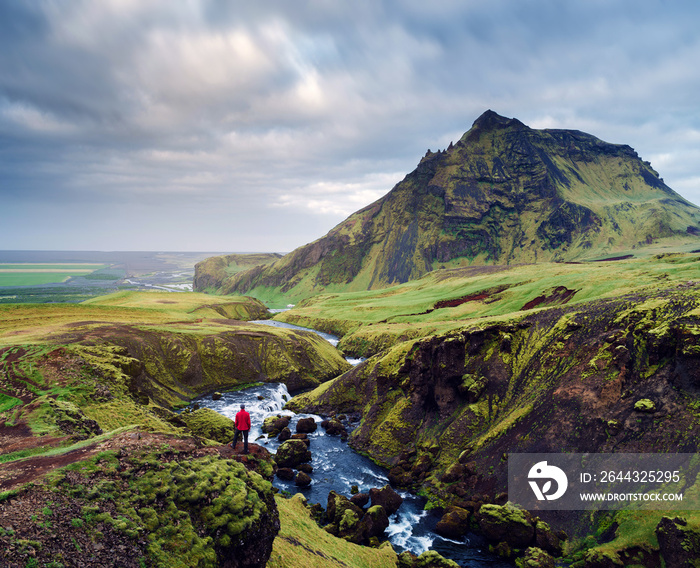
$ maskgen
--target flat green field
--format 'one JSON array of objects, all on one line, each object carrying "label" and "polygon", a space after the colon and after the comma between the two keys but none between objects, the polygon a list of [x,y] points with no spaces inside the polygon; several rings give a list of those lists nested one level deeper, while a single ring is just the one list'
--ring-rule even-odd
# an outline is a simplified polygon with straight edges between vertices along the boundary
[{"label": "flat green field", "polygon": [[35,263],[20,263],[16,264],[0,263],[0,287],[29,286],[63,282],[72,277],[86,275],[107,266],[103,264],[82,263],[41,264]]}]

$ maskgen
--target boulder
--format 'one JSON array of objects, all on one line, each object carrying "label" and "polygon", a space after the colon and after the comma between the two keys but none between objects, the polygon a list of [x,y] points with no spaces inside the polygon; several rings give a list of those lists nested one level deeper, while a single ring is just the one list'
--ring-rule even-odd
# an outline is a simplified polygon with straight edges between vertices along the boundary
[{"label": "boulder", "polygon": [[299,471],[296,475],[294,479],[295,485],[299,487],[306,487],[310,485],[312,481],[311,477],[305,472]]},{"label": "boulder", "polygon": [[659,545],[661,556],[665,562],[667,568],[676,568],[694,566],[700,556],[700,532],[689,528],[685,519],[677,517],[673,519],[666,517],[662,517],[655,530]]},{"label": "boulder", "polygon": [[313,472],[313,468],[311,464],[307,463],[302,463],[297,466],[298,470],[303,472],[309,474]]},{"label": "boulder", "polygon": [[294,479],[295,475],[293,468],[289,468],[283,467],[285,468],[279,468],[276,473],[277,477],[284,480],[290,481]]},{"label": "boulder", "polygon": [[330,491],[328,496],[326,513],[329,523],[339,525],[344,516],[346,511],[349,510],[355,514],[358,520],[362,517],[363,513],[361,509],[352,503],[344,496],[339,494],[334,491]]},{"label": "boulder", "polygon": [[299,440],[303,440],[307,447],[308,449],[310,446],[310,442],[311,442],[306,433],[294,433],[296,434],[292,434],[291,439]]},{"label": "boulder", "polygon": [[409,551],[405,551],[398,555],[397,562],[397,568],[459,568],[458,564],[452,560],[446,559],[434,550],[424,551],[419,557]]},{"label": "boulder", "polygon": [[290,439],[292,435],[290,430],[287,426],[280,431],[280,432],[277,438],[280,442],[283,442]]},{"label": "boulder", "polygon": [[292,418],[288,416],[277,415],[275,416],[270,416],[264,419],[262,427],[262,432],[271,435],[268,437],[273,437],[277,435],[281,430],[288,426]]},{"label": "boulder", "polygon": [[311,461],[311,454],[303,440],[290,439],[282,443],[279,447],[275,456],[275,461],[278,467],[283,468],[290,468],[297,467],[299,464]]},{"label": "boulder", "polygon": [[296,427],[296,433],[311,433],[317,430],[317,425],[315,421],[311,416],[307,418],[302,418],[298,420]]},{"label": "boulder", "polygon": [[387,514],[382,506],[373,506],[366,511],[360,522],[360,529],[362,540],[367,540],[373,537],[382,537],[386,529],[389,525],[389,519]]},{"label": "boulder", "polygon": [[436,532],[442,536],[451,539],[458,539],[465,535],[469,529],[469,523],[470,513],[465,509],[456,506],[452,506],[447,508],[444,514],[436,526]]},{"label": "boulder", "polygon": [[369,502],[370,498],[369,493],[356,493],[349,499],[352,503],[361,508],[363,508]]},{"label": "boulder", "polygon": [[389,516],[395,513],[399,508],[403,501],[402,497],[388,485],[387,485],[380,489],[374,488],[370,489],[369,493],[372,504],[372,506],[379,505],[383,506],[386,512]]},{"label": "boulder", "polygon": [[530,514],[526,511],[517,508],[510,503],[503,506],[492,504],[483,504],[479,510],[479,528],[486,538],[494,542],[506,541],[513,548],[524,548],[532,544],[535,534],[535,528]]},{"label": "boulder", "polygon": [[326,431],[327,435],[334,435],[347,436],[347,432],[343,424],[337,419],[333,418],[334,419],[326,420],[322,421],[321,425]]},{"label": "boulder", "polygon": [[541,549],[554,556],[558,557],[562,555],[563,549],[562,543],[559,537],[551,528],[548,523],[538,520],[535,525],[535,544],[537,548]]},{"label": "boulder", "polygon": [[528,547],[525,551],[522,557],[516,559],[516,566],[519,568],[555,568],[555,562],[553,557],[545,551],[536,547]]}]

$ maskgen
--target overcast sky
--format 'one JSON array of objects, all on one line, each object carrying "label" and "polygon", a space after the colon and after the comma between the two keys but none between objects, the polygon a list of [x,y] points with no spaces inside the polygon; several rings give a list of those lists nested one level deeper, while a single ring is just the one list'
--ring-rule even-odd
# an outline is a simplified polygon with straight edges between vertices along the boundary
[{"label": "overcast sky", "polygon": [[382,196],[415,167],[427,149],[438,150],[459,139],[483,111],[490,109],[536,128],[571,128],[586,131],[608,142],[629,144],[661,174],[667,184],[696,205],[700,199],[700,2],[663,0],[395,0],[240,1],[236,0],[0,0],[0,249],[243,251],[287,251],[320,237],[349,214]]}]

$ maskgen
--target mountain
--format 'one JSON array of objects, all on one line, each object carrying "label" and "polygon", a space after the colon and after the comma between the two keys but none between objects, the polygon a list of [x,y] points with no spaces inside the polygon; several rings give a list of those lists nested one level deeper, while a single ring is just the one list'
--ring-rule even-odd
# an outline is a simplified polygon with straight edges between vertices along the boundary
[{"label": "mountain", "polygon": [[385,196],[348,217],[325,236],[290,253],[275,262],[232,275],[221,283],[220,292],[270,295],[273,290],[293,300],[321,291],[354,291],[380,288],[414,279],[434,269],[454,266],[590,260],[631,253],[649,246],[700,246],[700,209],[669,188],[658,175],[630,146],[607,143],[581,131],[552,129],[537,130],[489,110],[480,116],[458,142],[437,153],[428,151],[416,168]]}]

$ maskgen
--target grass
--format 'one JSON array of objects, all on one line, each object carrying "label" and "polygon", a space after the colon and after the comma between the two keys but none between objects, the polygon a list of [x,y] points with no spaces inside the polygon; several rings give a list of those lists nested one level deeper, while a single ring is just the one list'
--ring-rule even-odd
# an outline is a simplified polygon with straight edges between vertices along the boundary
[{"label": "grass", "polygon": [[[321,328],[345,336],[340,348],[348,348],[353,340],[360,343],[363,336],[370,336],[374,340],[383,334],[390,338],[409,338],[444,332],[477,323],[524,315],[523,306],[538,297],[551,296],[557,287],[576,291],[568,304],[573,304],[614,297],[646,290],[688,285],[700,277],[700,255],[692,253],[682,253],[611,262],[567,263],[548,263],[505,267],[473,267],[432,271],[421,279],[381,290],[349,293],[325,294],[306,300],[292,310],[277,315],[275,319]],[[465,302],[455,307],[435,308],[437,302],[482,294],[486,297]]]},{"label": "grass", "polygon": [[214,297],[204,294],[183,292],[177,293],[150,291],[144,292],[122,291],[89,300],[80,304],[0,304],[0,346],[49,341],[51,335],[65,331],[67,326],[87,328],[105,324],[116,324],[154,326],[165,326],[170,330],[188,324],[205,333],[222,332],[221,324],[210,321],[225,318],[246,319],[251,309],[262,309],[244,297]]},{"label": "grass", "polygon": [[24,263],[14,264],[0,263],[0,287],[27,286],[32,286],[63,282],[75,276],[85,276],[107,266],[102,264],[77,263],[43,264]]},{"label": "grass", "polygon": [[97,444],[109,439],[123,432],[131,430],[141,426],[132,424],[127,426],[123,426],[88,439],[76,442],[70,445],[55,447],[57,446],[43,446],[26,449],[6,454],[0,455],[0,463],[6,463],[36,456],[43,456],[47,457],[63,455],[67,453],[93,444]]},{"label": "grass", "polygon": [[396,568],[397,557],[390,544],[386,543],[378,548],[363,547],[332,536],[321,528],[312,520],[304,503],[304,498],[300,493],[288,499],[276,495],[275,499],[280,514],[281,528],[274,542],[272,553],[265,568],[295,568],[301,566],[308,568],[345,568],[349,566],[356,568]]}]

